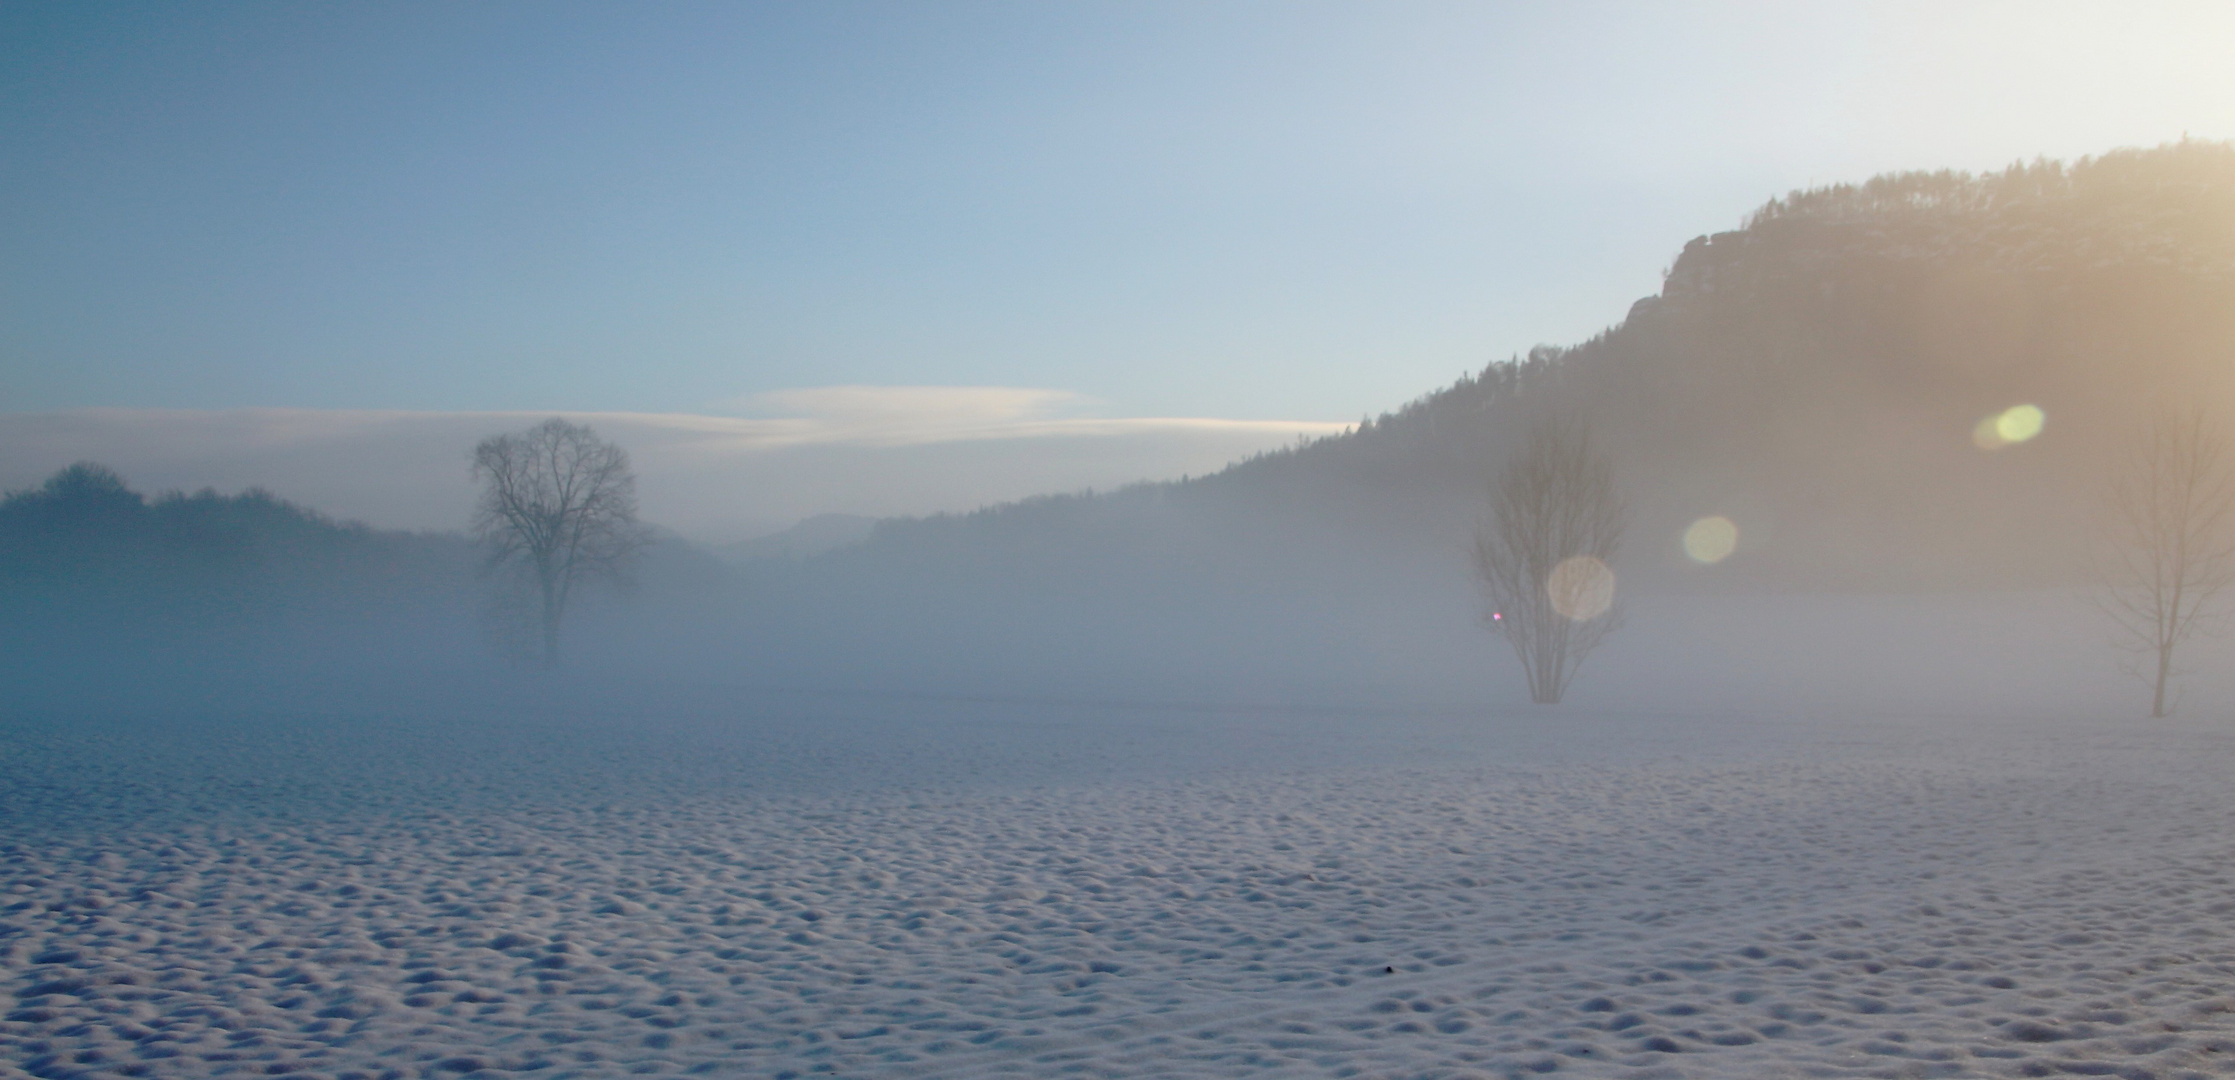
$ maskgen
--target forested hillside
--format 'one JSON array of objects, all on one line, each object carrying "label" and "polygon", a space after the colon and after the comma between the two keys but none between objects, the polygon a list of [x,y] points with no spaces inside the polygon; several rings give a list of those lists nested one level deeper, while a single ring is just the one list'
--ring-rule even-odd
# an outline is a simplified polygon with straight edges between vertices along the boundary
[{"label": "forested hillside", "polygon": [[[633,591],[597,590],[569,615],[566,650],[572,671],[852,690],[1265,700],[1483,700],[1514,672],[1481,630],[1466,547],[1502,458],[1539,415],[1581,415],[1615,457],[1635,518],[1616,568],[1621,596],[1643,602],[1641,623],[1617,636],[1586,685],[1595,691],[1621,670],[1637,695],[1781,669],[1759,658],[1778,648],[1822,685],[1835,658],[1848,658],[1858,687],[1884,684],[1883,670],[1947,653],[1957,682],[1979,657],[1922,642],[1902,656],[1864,654],[1913,632],[1912,598],[1948,626],[1955,597],[2002,591],[2007,610],[1970,629],[2036,666],[2049,649],[2102,650],[2076,623],[2030,645],[2008,629],[2041,624],[2034,591],[2080,584],[2109,460],[2153,408],[2235,402],[2235,146],[2194,142],[1979,176],[1907,173],[1773,200],[1735,230],[1686,243],[1655,294],[1594,340],[1502,361],[1341,435],[1243,461],[1207,478],[1021,501],[958,515],[878,522],[866,542],[723,565],[672,540],[651,551]],[[0,626],[9,670],[63,678],[73,671],[267,673],[495,668],[474,552],[465,537],[400,534],[336,523],[263,494],[140,496],[104,470],[80,467],[0,503]],[[1677,544],[1686,523],[1716,513],[1738,524],[1737,553],[1713,567],[1693,564]],[[2009,446],[1975,440],[1981,420],[2023,403],[2046,415],[2039,437]],[[2053,685],[2032,672],[2008,677],[2040,693]],[[1792,599],[1846,593],[1845,607]]]},{"label": "forested hillside", "polygon": [[[1691,240],[1672,263],[1660,294],[1636,302],[1618,325],[1588,342],[1499,363],[1345,434],[1238,464],[1216,476],[1105,495],[1036,500],[956,517],[888,523],[856,560],[911,563],[945,558],[1062,563],[1058,577],[1173,551],[1254,574],[1301,558],[1313,577],[1334,571],[1324,559],[1442,560],[1450,573],[1506,445],[1536,412],[1579,411],[1617,454],[1637,517],[1622,568],[1627,582],[1646,589],[1933,590],[2067,584],[2079,576],[2107,459],[2153,407],[2235,401],[2235,147],[2187,142],[2066,163],[2039,162],[1988,175],[1908,173],[1796,193],[1763,206],[1737,230]],[[1742,529],[1738,555],[1713,569],[1689,566],[1675,541],[1684,524],[1707,513],[1729,515]],[[1973,441],[1980,420],[2020,403],[2040,406],[2048,420],[2039,439],[1986,450]]]},{"label": "forested hillside", "polygon": [[80,463],[0,503],[0,660],[18,680],[161,678],[175,671],[253,676],[305,671],[480,663],[481,646],[473,630],[477,598],[471,549],[462,537],[380,531],[338,522],[260,491],[236,495],[170,493],[149,500],[105,467]]}]

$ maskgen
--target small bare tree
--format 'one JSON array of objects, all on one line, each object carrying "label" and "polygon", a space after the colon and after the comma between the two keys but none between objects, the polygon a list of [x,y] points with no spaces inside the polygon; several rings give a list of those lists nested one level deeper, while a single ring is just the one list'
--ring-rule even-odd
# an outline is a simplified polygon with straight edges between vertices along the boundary
[{"label": "small bare tree", "polygon": [[1584,421],[1569,415],[1538,421],[1490,489],[1490,514],[1474,535],[1473,561],[1488,610],[1484,621],[1511,644],[1525,671],[1532,700],[1541,704],[1558,704],[1583,659],[1621,622],[1610,564],[1619,549],[1628,511],[1615,486],[1613,463],[1594,449]]},{"label": "small bare tree", "polygon": [[2112,532],[2099,571],[2098,605],[2114,622],[2120,644],[2135,656],[2126,670],[2154,686],[2152,718],[2169,716],[2176,703],[2168,698],[2176,648],[2199,632],[2219,629],[2224,594],[2235,575],[2235,479],[2225,434],[2200,411],[2160,414],[2133,445],[2111,485],[2108,500]]},{"label": "small bare tree", "polygon": [[548,668],[557,664],[561,624],[575,585],[591,577],[617,575],[650,540],[636,520],[635,482],[625,450],[599,438],[589,427],[554,418],[526,431],[487,438],[476,447],[472,472],[483,488],[474,521],[474,534],[490,548],[490,568],[515,570],[533,591],[524,612],[540,634],[539,662]]}]

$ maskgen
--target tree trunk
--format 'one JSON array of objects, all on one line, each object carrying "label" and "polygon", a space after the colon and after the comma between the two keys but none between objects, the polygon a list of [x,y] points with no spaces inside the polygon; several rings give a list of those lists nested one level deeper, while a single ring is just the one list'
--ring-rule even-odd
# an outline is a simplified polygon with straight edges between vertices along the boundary
[{"label": "tree trunk", "polygon": [[541,618],[542,640],[542,666],[547,669],[557,668],[560,628],[562,613],[560,596],[556,583],[547,577],[541,582],[542,602]]},{"label": "tree trunk", "polygon": [[2159,647],[2152,714],[2152,718],[2163,718],[2167,716],[2166,693],[2170,672],[2170,658],[2173,652],[2170,643]]}]

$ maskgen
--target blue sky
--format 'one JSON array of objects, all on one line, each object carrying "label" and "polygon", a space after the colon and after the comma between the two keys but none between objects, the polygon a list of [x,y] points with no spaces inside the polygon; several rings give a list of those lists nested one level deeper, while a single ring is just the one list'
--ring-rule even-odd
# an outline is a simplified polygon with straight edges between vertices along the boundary
[{"label": "blue sky", "polygon": [[1985,168],[2180,138],[2235,136],[2235,6],[2129,4],[894,4],[4,5],[0,24],[0,414],[166,409],[786,415],[787,391],[833,387],[1045,389],[1056,415],[1324,424],[1384,410],[1534,343],[1578,341],[1620,317],[1691,235],[1732,227],[1746,210],[1789,188],[1911,167]]}]

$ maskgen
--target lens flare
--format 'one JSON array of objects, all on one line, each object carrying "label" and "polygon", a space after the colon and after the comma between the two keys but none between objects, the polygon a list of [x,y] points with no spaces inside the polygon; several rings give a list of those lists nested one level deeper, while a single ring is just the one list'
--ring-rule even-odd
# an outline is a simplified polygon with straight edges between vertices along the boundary
[{"label": "lens flare", "polygon": [[1726,517],[1715,515],[1701,518],[1692,523],[1683,534],[1682,545],[1687,556],[1696,562],[1706,565],[1713,565],[1730,556],[1735,549],[1739,534],[1737,526]]},{"label": "lens flare", "polygon": [[1546,587],[1550,602],[1556,612],[1571,621],[1582,622],[1602,615],[1611,607],[1614,599],[1615,579],[1613,571],[1597,558],[1589,556],[1573,556],[1557,564],[1548,576]]},{"label": "lens flare", "polygon": [[2027,441],[2039,435],[2045,422],[2045,414],[2039,407],[2029,404],[2021,404],[2005,411],[1996,419],[1996,431],[2006,443],[2014,444]]},{"label": "lens flare", "polygon": [[2007,446],[2028,441],[2038,436],[2045,426],[2045,412],[2037,406],[2030,404],[2021,404],[1984,418],[1975,426],[1972,437],[1976,446],[1983,450],[1997,450]]}]

